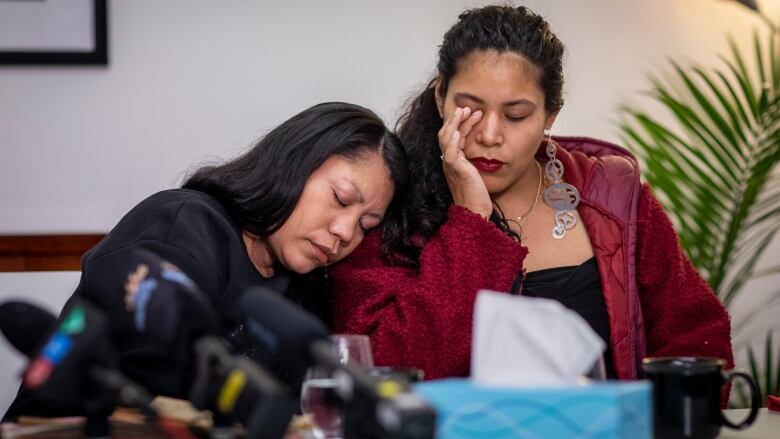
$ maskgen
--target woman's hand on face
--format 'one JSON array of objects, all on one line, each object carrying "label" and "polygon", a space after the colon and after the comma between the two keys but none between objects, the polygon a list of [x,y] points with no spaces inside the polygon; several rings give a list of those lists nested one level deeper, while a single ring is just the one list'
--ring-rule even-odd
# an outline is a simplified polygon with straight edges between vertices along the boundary
[{"label": "woman's hand on face", "polygon": [[482,117],[482,112],[478,110],[472,113],[470,107],[458,108],[450,118],[446,119],[438,134],[439,141],[442,157],[444,173],[455,204],[476,212],[485,218],[489,218],[493,209],[491,199],[484,183],[477,169],[465,158],[464,151],[466,137]]}]

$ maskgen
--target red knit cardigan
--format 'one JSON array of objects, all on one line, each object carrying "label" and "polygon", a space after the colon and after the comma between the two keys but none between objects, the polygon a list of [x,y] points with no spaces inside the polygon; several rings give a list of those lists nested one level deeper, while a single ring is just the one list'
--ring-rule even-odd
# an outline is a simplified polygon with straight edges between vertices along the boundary
[{"label": "red knit cardigan", "polygon": [[[468,375],[470,367],[473,308],[477,290],[509,291],[529,250],[517,243],[479,215],[458,206],[450,206],[446,223],[422,247],[419,272],[406,267],[388,266],[380,257],[378,232],[369,234],[355,252],[331,270],[334,295],[334,332],[369,334],[376,362],[380,365],[416,367],[424,370],[427,379]],[[681,249],[671,222],[648,186],[639,184],[637,171],[636,175],[635,214],[623,229],[592,226],[599,223],[594,213],[612,214],[596,202],[585,198],[580,213],[591,237],[600,271],[611,329],[612,360],[619,378],[632,379],[639,375],[639,361],[642,356],[664,356],[695,355],[720,357],[733,366],[729,316]],[[611,153],[598,148],[603,142],[590,143],[577,153],[587,166],[579,166],[565,150],[566,179],[580,190],[610,168]],[[623,264],[622,269],[631,268],[628,283],[634,283],[639,302],[633,311],[625,304],[631,301],[631,286],[609,275],[611,264]],[[630,253],[619,259],[597,247],[602,242],[627,241],[626,227],[634,231],[634,239],[619,249]],[[558,140],[564,146],[588,139],[563,139]],[[642,332],[628,337],[629,331]],[[632,346],[625,346],[626,340],[631,340]]]}]

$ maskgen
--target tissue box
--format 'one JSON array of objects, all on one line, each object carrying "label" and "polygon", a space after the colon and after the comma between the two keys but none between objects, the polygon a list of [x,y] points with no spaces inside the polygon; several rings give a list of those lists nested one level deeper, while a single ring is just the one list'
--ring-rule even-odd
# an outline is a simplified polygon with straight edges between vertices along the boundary
[{"label": "tissue box", "polygon": [[651,385],[649,381],[604,382],[582,386],[559,388],[538,388],[520,389],[496,388],[477,385],[466,379],[446,379],[415,384],[415,390],[424,396],[438,412],[436,439],[478,438],[482,439],[519,438],[648,438],[652,438]]}]

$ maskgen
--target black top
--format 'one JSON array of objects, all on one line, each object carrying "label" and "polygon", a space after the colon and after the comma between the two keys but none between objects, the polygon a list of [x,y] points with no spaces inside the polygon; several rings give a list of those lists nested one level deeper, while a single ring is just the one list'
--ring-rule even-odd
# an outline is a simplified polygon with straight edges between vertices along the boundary
[{"label": "black top", "polygon": [[[144,200],[129,212],[102,241],[84,255],[81,268],[82,276],[73,297],[82,297],[101,308],[112,320],[112,344],[119,356],[119,366],[127,376],[145,387],[153,394],[185,398],[187,385],[192,381],[192,372],[182,372],[166,352],[133,329],[132,317],[124,307],[124,284],[130,271],[126,262],[134,248],[145,248],[176,265],[194,281],[222,315],[228,312],[237,298],[251,286],[265,286],[301,303],[290,287],[291,273],[277,268],[275,277],[268,279],[262,277],[249,259],[240,228],[217,200],[201,192],[185,189],[175,189],[160,192]],[[289,370],[287,364],[256,352],[242,325],[230,329],[224,334],[236,350],[261,363],[294,387],[305,371]],[[22,390],[6,413],[5,418],[14,418],[20,415],[62,416],[80,414],[82,408],[77,405],[59,405],[37,401]]]},{"label": "black top", "polygon": [[611,360],[610,337],[610,330],[608,316],[602,292],[601,283],[595,256],[578,266],[559,267],[535,271],[527,273],[523,285],[523,296],[546,298],[557,300],[566,307],[576,312],[585,319],[594,330],[606,343],[607,348],[604,354],[604,361],[607,378],[612,379],[616,378],[614,367]]}]

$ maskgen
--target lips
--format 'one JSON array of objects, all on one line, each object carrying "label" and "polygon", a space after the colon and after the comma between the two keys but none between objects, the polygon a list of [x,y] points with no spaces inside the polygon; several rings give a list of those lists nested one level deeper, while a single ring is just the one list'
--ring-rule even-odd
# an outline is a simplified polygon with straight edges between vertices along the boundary
[{"label": "lips", "polygon": [[329,248],[316,243],[311,243],[314,250],[315,255],[322,264],[326,264],[331,261],[335,260],[336,254],[332,252]]},{"label": "lips", "polygon": [[488,159],[480,157],[469,159],[469,160],[477,169],[483,172],[491,173],[499,171],[503,167],[504,163],[498,160]]}]

